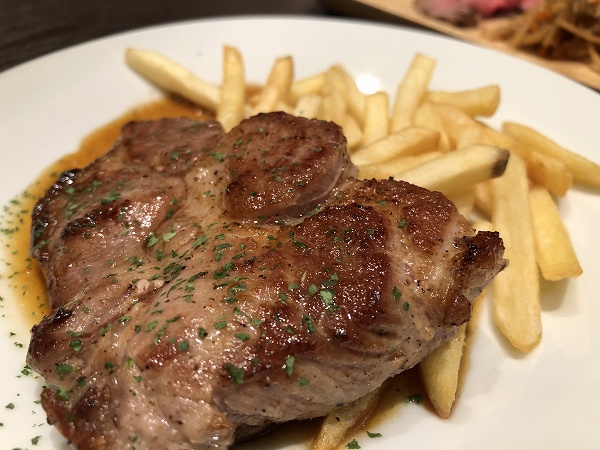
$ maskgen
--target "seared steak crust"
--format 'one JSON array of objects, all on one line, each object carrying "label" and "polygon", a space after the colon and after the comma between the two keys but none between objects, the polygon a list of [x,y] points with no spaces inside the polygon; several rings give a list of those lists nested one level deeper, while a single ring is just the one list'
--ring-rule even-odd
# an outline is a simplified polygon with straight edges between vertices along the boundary
[{"label": "seared steak crust", "polygon": [[28,363],[47,379],[42,401],[50,419],[70,441],[85,449],[221,449],[270,423],[319,416],[376,388],[387,378],[413,366],[470,318],[470,302],[504,265],[502,241],[496,233],[475,233],[444,196],[400,181],[356,181],[340,129],[333,124],[272,113],[250,118],[225,136],[217,123],[198,123],[183,119],[128,124],[113,150],[87,168],[63,174],[35,210],[31,246],[47,278],[54,311],[33,328]]},{"label": "seared steak crust", "polygon": [[250,120],[244,121],[220,141],[219,149],[225,154],[231,155],[229,161],[231,180],[227,186],[225,199],[227,212],[233,217],[240,219],[250,219],[258,222],[275,221],[305,215],[326,199],[333,187],[346,177],[357,175],[346,151],[346,141],[341,129],[335,123],[292,117],[282,113],[258,114]]}]

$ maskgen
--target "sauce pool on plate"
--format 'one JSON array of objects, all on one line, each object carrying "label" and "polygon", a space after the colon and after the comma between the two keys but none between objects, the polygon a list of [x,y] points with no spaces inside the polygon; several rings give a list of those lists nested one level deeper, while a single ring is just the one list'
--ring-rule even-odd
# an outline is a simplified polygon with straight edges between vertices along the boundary
[{"label": "sauce pool on plate", "polygon": [[75,168],[82,168],[107,152],[118,138],[123,125],[130,121],[152,120],[167,117],[188,117],[200,120],[210,120],[214,116],[193,105],[177,99],[169,97],[138,106],[86,136],[82,141],[78,150],[62,157],[43,171],[25,190],[11,201],[9,205],[5,205],[0,218],[4,251],[4,264],[2,269],[18,302],[18,308],[22,313],[27,327],[31,327],[42,319],[50,310],[44,277],[36,262],[30,257],[30,243],[31,213],[39,198],[43,197],[48,189],[63,171]]}]

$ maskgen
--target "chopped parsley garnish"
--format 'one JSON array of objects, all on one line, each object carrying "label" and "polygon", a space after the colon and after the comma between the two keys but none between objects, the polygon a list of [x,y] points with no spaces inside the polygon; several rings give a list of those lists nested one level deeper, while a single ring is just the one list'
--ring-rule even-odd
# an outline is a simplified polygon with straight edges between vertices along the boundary
[{"label": "chopped parsley garnish", "polygon": [[108,197],[99,199],[101,200],[99,201],[104,205],[114,202],[118,199],[120,198],[121,194],[115,191],[111,191],[110,193],[109,191]]},{"label": "chopped parsley garnish", "polygon": [[72,349],[76,352],[79,352],[82,348],[83,344],[81,340],[77,339],[75,339],[70,341],[69,346]]},{"label": "chopped parsley garnish", "polygon": [[398,286],[394,286],[392,290],[393,297],[395,301],[399,301],[402,295],[402,294],[397,287]]},{"label": "chopped parsley garnish", "polygon": [[291,377],[295,360],[294,356],[287,356],[285,359],[285,367],[286,373],[288,377]]},{"label": "chopped parsley garnish", "polygon": [[224,367],[227,371],[231,377],[233,381],[237,384],[242,384],[243,382],[244,372],[245,374],[244,369],[236,367],[235,365],[229,363],[225,363]]},{"label": "chopped parsley garnish", "polygon": [[326,304],[324,305],[331,306],[333,303],[333,299],[335,295],[335,290],[329,289],[323,289],[319,291],[319,293],[321,300]]},{"label": "chopped parsley garnish", "polygon": [[215,328],[220,329],[222,329],[226,327],[227,326],[227,322],[225,320],[221,320],[221,321],[216,322],[213,324]]},{"label": "chopped parsley garnish", "polygon": [[178,350],[182,352],[186,352],[188,351],[190,346],[189,341],[185,340],[186,341],[179,342],[177,346]]},{"label": "chopped parsley garnish", "polygon": [[250,339],[250,335],[246,333],[238,333],[234,335],[236,338],[242,341],[246,341]]},{"label": "chopped parsley garnish", "polygon": [[302,323],[306,328],[309,333],[313,333],[315,331],[311,316],[307,314],[304,314],[302,318]]},{"label": "chopped parsley garnish", "polygon": [[177,235],[177,232],[175,231],[171,231],[166,233],[162,236],[163,241],[166,242],[170,241],[171,239]]}]

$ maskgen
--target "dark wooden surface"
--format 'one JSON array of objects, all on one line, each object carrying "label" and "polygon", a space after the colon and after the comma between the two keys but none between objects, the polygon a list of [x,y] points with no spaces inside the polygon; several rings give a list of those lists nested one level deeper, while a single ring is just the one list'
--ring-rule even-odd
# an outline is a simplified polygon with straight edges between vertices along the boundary
[{"label": "dark wooden surface", "polygon": [[0,72],[45,54],[93,39],[132,29],[153,25],[197,18],[233,15],[268,14],[311,15],[315,16],[336,15],[319,0],[0,0]]}]

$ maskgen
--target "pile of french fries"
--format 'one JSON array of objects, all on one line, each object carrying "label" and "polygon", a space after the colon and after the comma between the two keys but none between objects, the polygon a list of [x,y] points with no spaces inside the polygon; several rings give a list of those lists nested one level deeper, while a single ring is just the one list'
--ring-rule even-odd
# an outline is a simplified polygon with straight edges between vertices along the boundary
[{"label": "pile of french fries", "polygon": [[[504,123],[500,131],[487,126],[480,119],[494,115],[500,101],[500,88],[493,85],[457,92],[433,91],[428,87],[437,61],[418,53],[401,79],[393,96],[386,92],[362,93],[352,76],[338,64],[307,78],[295,79],[292,57],[276,58],[265,84],[257,86],[246,81],[242,54],[234,47],[224,46],[222,84],[207,82],[182,66],[155,52],[128,48],[125,59],[130,67],[162,89],[179,95],[213,112],[227,131],[244,119],[258,113],[280,110],[299,116],[333,121],[341,125],[347,138],[351,156],[362,178],[394,178],[444,192],[478,230],[498,230],[504,241],[510,266],[495,279],[491,288],[493,318],[497,327],[515,348],[527,352],[536,347],[542,336],[540,300],[540,276],[547,280],[555,281],[582,275],[582,269],[556,205],[556,199],[564,196],[575,182],[596,189],[600,189],[600,166],[568,150],[531,128],[515,123]],[[449,418],[459,390],[459,374],[465,348],[465,325],[457,335],[428,356],[419,366],[420,375],[429,398],[439,416]],[[330,450],[344,445],[357,427],[363,424],[373,410],[383,387],[331,414],[325,419],[311,450]]]}]

